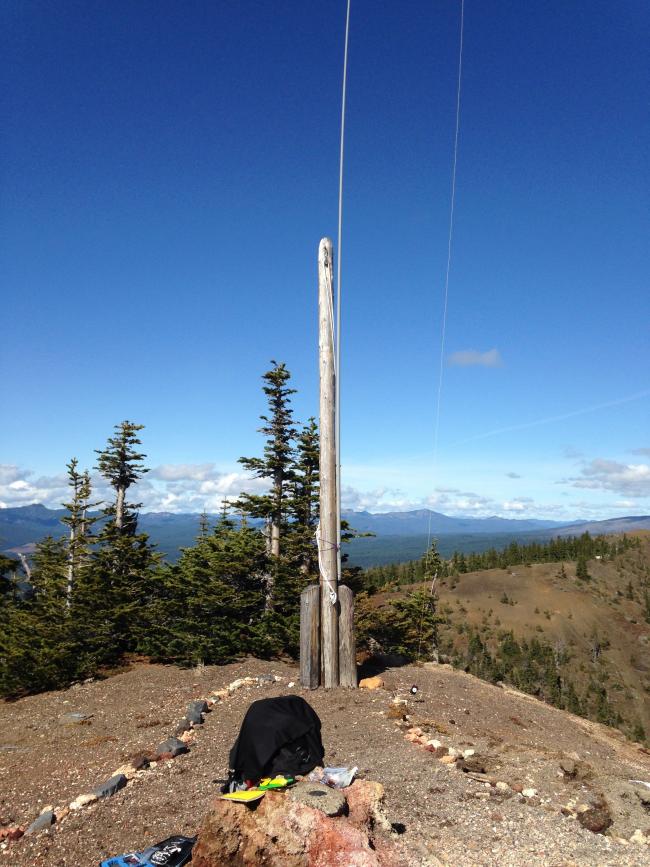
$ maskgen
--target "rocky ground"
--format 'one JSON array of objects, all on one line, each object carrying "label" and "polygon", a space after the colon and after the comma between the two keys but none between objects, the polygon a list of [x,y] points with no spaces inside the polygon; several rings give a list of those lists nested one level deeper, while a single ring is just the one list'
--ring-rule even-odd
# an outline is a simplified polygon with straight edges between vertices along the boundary
[{"label": "rocky ground", "polygon": [[[0,705],[0,839],[0,862],[15,867],[95,867],[102,858],[147,846],[172,834],[195,834],[227,771],[227,756],[249,703],[258,698],[290,692],[302,693],[321,717],[327,764],[359,766],[361,776],[381,782],[386,792],[385,811],[394,829],[392,836],[409,863],[415,865],[634,865],[646,865],[650,859],[650,790],[631,780],[650,781],[650,754],[612,730],[572,716],[518,693],[490,685],[444,666],[404,667],[382,673],[386,688],[375,690],[301,692],[295,666],[249,659],[233,665],[192,670],[142,664],[111,678]],[[8,842],[8,829],[25,828],[48,806],[61,816],[66,805],[95,788],[139,753],[150,751],[172,734],[191,700],[209,696],[241,678],[273,674],[280,678],[242,686],[223,698],[192,733],[189,753],[138,772],[117,794],[72,811],[45,830]],[[413,683],[420,688],[414,697],[408,691]]]}]

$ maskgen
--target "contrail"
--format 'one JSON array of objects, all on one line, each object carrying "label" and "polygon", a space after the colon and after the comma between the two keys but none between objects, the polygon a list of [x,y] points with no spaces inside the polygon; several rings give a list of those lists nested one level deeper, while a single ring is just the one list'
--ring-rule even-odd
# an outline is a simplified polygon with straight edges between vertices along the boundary
[{"label": "contrail", "polygon": [[455,446],[469,442],[478,440],[505,433],[529,428],[541,425],[553,423],[600,410],[628,403],[645,397],[650,396],[650,390],[645,390],[626,397],[583,408],[563,414],[544,418],[519,424],[496,429],[467,438],[456,442]]}]

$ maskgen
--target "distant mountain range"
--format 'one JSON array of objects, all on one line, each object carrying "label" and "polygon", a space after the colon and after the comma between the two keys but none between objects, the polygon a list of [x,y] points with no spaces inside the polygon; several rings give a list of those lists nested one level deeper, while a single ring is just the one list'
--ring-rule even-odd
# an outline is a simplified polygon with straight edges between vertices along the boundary
[{"label": "distant mountain range", "polygon": [[[438,540],[438,546],[444,557],[456,550],[467,552],[485,550],[490,547],[502,547],[514,539],[521,542],[546,539],[559,535],[574,535],[587,531],[593,534],[624,533],[650,529],[650,516],[633,516],[586,522],[558,522],[528,519],[509,519],[496,516],[481,518],[455,517],[425,509],[405,512],[377,513],[347,511],[342,515],[356,531],[375,534],[373,538],[356,539],[347,547],[351,562],[365,566],[417,558],[424,554],[429,534]],[[65,528],[59,521],[66,511],[49,509],[39,503],[27,506],[0,509],[0,549],[7,553],[30,552],[36,542],[48,535],[62,536]],[[139,526],[171,561],[177,559],[179,548],[191,546],[199,530],[199,514],[140,513]],[[215,522],[218,516],[210,516]]]}]

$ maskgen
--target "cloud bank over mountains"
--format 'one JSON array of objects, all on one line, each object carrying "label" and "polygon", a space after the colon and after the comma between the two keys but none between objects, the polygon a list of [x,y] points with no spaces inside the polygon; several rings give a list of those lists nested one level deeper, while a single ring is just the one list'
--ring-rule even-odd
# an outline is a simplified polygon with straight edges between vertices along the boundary
[{"label": "cloud bank over mountains", "polygon": [[[426,508],[456,516],[488,517],[493,515],[558,519],[590,518],[596,519],[620,515],[647,512],[650,506],[650,464],[641,462],[628,463],[602,458],[582,459],[577,462],[575,474],[557,481],[565,490],[551,503],[529,495],[526,481],[521,482],[522,494],[510,491],[507,496],[499,497],[453,487],[436,487],[431,495],[417,496],[396,486],[386,487],[361,486],[343,485],[342,505],[345,510],[379,512],[407,511]],[[141,509],[146,512],[218,512],[225,500],[232,501],[242,492],[261,493],[268,489],[265,479],[252,479],[240,470],[222,470],[214,462],[168,464],[157,465],[129,490],[130,499],[142,504]],[[50,508],[59,508],[69,495],[66,474],[41,475],[13,464],[0,464],[0,508],[41,503]],[[111,501],[113,494],[102,477],[93,472],[93,500]],[[571,488],[603,493],[602,499],[569,499]],[[516,483],[522,479],[521,474],[509,472],[504,475]],[[645,455],[650,449],[634,449],[632,453]]]}]

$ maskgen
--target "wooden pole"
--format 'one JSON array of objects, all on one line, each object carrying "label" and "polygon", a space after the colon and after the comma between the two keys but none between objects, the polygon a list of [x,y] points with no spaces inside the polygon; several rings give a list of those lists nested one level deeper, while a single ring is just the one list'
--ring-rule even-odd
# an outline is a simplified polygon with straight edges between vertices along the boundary
[{"label": "wooden pole", "polygon": [[319,360],[320,382],[320,508],[319,559],[321,598],[321,631],[322,685],[327,688],[337,687],[339,683],[338,589],[337,574],[338,561],[337,538],[337,505],[336,482],[337,478],[335,400],[336,386],[335,373],[334,321],[333,298],[333,254],[332,243],[329,238],[323,238],[319,244],[318,265],[319,305]]},{"label": "wooden pole", "polygon": [[320,587],[315,584],[304,589],[301,594],[300,617],[300,682],[303,687],[309,689],[316,689],[320,684]]},{"label": "wooden pole", "polygon": [[340,686],[352,688],[357,688],[357,678],[356,655],[354,624],[354,595],[352,590],[344,585],[339,585],[340,618],[339,623],[339,658]]}]

